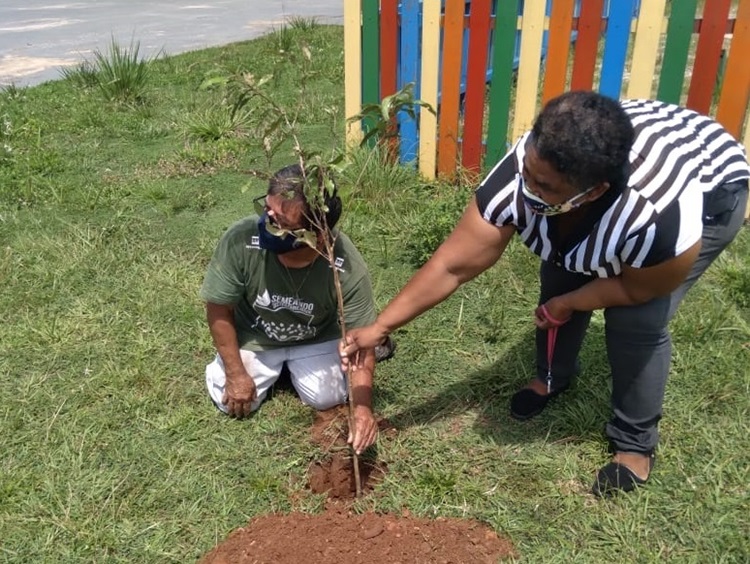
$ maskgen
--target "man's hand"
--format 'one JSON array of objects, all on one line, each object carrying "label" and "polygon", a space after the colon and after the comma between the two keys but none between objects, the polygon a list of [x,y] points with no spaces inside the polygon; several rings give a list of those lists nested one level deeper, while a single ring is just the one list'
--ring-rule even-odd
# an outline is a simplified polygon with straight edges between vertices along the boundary
[{"label": "man's hand", "polygon": [[350,330],[346,334],[345,338],[340,342],[339,351],[341,358],[341,365],[342,371],[347,372],[352,368],[363,368],[366,356],[364,352],[377,346],[383,344],[388,335],[387,331],[381,327],[376,322],[365,327]]},{"label": "man's hand", "polygon": [[234,374],[230,377],[227,373],[225,384],[225,389],[222,399],[222,403],[227,406],[229,415],[239,418],[250,416],[252,403],[257,397],[256,387],[253,379],[245,370],[241,373]]},{"label": "man's hand", "polygon": [[377,441],[378,429],[377,423],[370,408],[363,406],[356,406],[354,409],[354,416],[353,418],[354,430],[349,432],[348,442],[356,453],[358,455]]}]

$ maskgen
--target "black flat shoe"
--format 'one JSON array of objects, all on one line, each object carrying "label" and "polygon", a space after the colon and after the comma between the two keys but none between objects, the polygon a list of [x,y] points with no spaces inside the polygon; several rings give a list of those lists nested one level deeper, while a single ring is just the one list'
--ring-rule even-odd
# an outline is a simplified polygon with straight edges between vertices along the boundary
[{"label": "black flat shoe", "polygon": [[[610,462],[599,470],[595,481],[592,487],[592,493],[600,497],[606,497],[618,492],[629,492],[646,483],[648,478],[643,479],[638,476],[629,468],[622,464],[614,462]],[[655,462],[655,454],[650,452],[649,465],[649,478]]]},{"label": "black flat shoe", "polygon": [[523,421],[528,420],[540,414],[545,408],[551,399],[557,396],[566,390],[569,386],[565,386],[554,390],[549,395],[541,395],[529,388],[522,389],[513,395],[510,402],[510,413],[513,418]]},{"label": "black flat shoe", "polygon": [[396,344],[390,336],[388,336],[382,345],[376,346],[374,350],[376,363],[382,362],[391,358],[392,358],[395,353],[396,348]]}]

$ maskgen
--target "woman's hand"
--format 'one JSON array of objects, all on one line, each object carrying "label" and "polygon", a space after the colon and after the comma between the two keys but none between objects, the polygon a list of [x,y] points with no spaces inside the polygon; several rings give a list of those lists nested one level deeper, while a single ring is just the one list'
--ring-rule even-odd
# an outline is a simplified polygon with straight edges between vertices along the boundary
[{"label": "woman's hand", "polygon": [[341,368],[345,373],[351,368],[349,367],[360,368],[364,367],[365,356],[364,352],[373,349],[377,346],[383,344],[389,333],[376,322],[368,326],[351,330],[347,332],[345,338],[339,343],[339,351],[341,358]]},{"label": "woman's hand", "polygon": [[535,324],[537,328],[544,330],[560,326],[566,323],[573,314],[574,310],[567,306],[562,298],[559,296],[553,298],[536,308],[535,313]]}]

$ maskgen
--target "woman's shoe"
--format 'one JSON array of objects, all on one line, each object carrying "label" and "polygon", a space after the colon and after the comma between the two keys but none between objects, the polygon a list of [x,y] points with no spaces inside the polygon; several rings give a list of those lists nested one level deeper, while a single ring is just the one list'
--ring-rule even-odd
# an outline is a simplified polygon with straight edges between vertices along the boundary
[{"label": "woman's shoe", "polygon": [[375,359],[377,363],[387,360],[392,358],[395,353],[396,347],[396,343],[389,335],[382,344],[375,347]]},{"label": "woman's shoe", "polygon": [[529,388],[523,388],[512,396],[510,403],[510,413],[513,418],[523,421],[528,420],[540,414],[545,408],[550,400],[568,389],[567,386],[552,390],[548,395],[542,395]]},{"label": "woman's shoe", "polygon": [[[633,490],[637,487],[643,485],[647,482],[648,478],[642,479],[629,468],[623,464],[614,462],[610,462],[599,470],[595,481],[592,487],[592,493],[600,497],[610,496],[617,492],[628,492]],[[655,452],[648,453],[649,459],[649,478],[655,463]]]}]

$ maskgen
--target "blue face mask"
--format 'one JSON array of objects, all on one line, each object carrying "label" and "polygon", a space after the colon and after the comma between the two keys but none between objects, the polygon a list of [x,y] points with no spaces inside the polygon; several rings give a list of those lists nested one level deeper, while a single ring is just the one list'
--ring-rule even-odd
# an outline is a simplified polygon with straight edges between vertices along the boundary
[{"label": "blue face mask", "polygon": [[270,220],[266,210],[260,217],[258,222],[259,244],[261,248],[277,254],[284,254],[300,248],[305,244],[300,242],[290,233],[284,233],[277,235],[270,232],[267,228],[267,224]]},{"label": "blue face mask", "polygon": [[547,216],[551,216],[569,212],[577,208],[585,202],[585,196],[596,187],[594,186],[579,194],[560,204],[549,204],[531,192],[522,176],[520,178],[523,198],[526,204],[535,214]]}]

